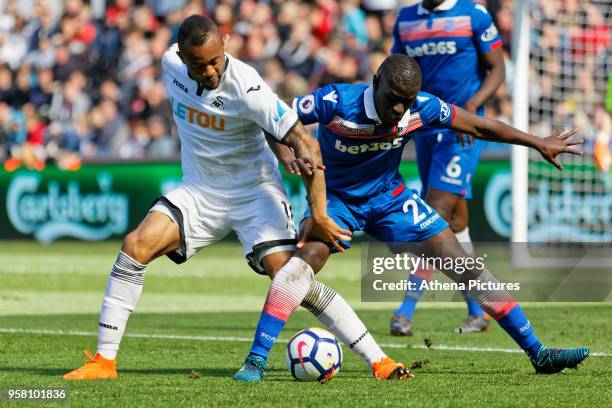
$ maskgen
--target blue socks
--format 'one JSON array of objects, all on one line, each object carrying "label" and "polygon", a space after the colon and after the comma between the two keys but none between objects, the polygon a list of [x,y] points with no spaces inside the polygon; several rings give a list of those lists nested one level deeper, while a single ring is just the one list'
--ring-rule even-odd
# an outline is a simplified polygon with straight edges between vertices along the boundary
[{"label": "blue socks", "polygon": [[281,332],[286,322],[264,311],[261,313],[259,322],[256,331],[254,340],[249,354],[255,354],[267,359],[271,348],[272,348]]},{"label": "blue socks", "polygon": [[480,317],[484,317],[484,312],[476,302],[470,298],[468,292],[466,291],[461,291],[462,294],[466,302],[468,309],[468,316]]},{"label": "blue socks", "polygon": [[401,313],[405,315],[408,319],[412,320],[412,319],[416,305],[422,295],[424,290],[421,289],[421,284],[424,280],[414,274],[411,274],[409,280],[413,284],[414,290],[406,290],[404,299],[402,303],[399,307],[393,314],[396,315]]},{"label": "blue socks", "polygon": [[537,359],[537,355],[542,346],[537,337],[529,321],[519,305],[517,305],[509,312],[505,316],[498,320],[499,324],[530,357],[534,361]]}]

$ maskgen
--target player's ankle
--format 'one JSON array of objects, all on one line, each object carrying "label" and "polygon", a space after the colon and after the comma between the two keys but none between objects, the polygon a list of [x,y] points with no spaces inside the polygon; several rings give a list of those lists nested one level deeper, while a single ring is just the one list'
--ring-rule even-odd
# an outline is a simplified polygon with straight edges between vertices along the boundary
[{"label": "player's ankle", "polygon": [[96,353],[96,361],[100,362],[104,364],[114,362],[116,361],[116,356],[117,352],[113,350],[98,349]]},{"label": "player's ankle", "polygon": [[247,357],[255,357],[263,359],[267,361],[268,359],[268,355],[264,355],[264,354],[251,351],[250,351]]},{"label": "player's ankle", "polygon": [[544,347],[539,341],[525,348],[525,353],[529,356],[532,361],[537,361],[541,351],[545,349],[545,345]]}]

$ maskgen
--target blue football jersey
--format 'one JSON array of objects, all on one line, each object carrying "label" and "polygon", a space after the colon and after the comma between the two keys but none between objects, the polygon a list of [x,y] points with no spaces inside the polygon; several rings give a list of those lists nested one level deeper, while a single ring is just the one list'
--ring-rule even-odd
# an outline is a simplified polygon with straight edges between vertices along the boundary
[{"label": "blue football jersey", "polygon": [[455,107],[428,93],[420,92],[414,104],[395,127],[387,127],[382,125],[375,108],[373,87],[362,84],[333,84],[317,89],[312,93],[294,99],[293,106],[303,124],[319,123],[318,138],[324,162],[327,188],[342,199],[360,199],[370,197],[388,189],[396,187],[403,182],[398,170],[403,148],[413,132],[425,126],[447,128],[451,126],[455,111]]},{"label": "blue football jersey", "polygon": [[393,29],[393,42],[392,53],[402,53],[414,58],[421,67],[423,78],[422,90],[440,97],[446,101],[462,107],[479,89],[486,75],[487,69],[486,61],[481,56],[502,45],[501,39],[490,15],[483,5],[467,0],[447,0],[431,12],[419,4],[401,9]]}]

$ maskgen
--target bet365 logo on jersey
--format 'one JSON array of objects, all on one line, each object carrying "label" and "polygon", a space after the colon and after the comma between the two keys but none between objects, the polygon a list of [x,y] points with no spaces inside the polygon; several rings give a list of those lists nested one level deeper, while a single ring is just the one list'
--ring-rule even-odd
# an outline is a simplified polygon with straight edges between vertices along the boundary
[{"label": "bet365 logo on jersey", "polygon": [[383,151],[394,149],[402,147],[402,138],[400,137],[392,140],[392,141],[377,142],[363,143],[365,144],[347,146],[342,143],[342,141],[337,139],[334,147],[337,150],[344,153],[354,154],[354,155],[368,152]]},{"label": "bet365 logo on jersey", "polygon": [[413,47],[406,45],[406,54],[411,57],[418,57],[434,55],[454,54],[457,52],[456,41],[441,41],[435,42],[431,42],[427,42],[413,48]]}]

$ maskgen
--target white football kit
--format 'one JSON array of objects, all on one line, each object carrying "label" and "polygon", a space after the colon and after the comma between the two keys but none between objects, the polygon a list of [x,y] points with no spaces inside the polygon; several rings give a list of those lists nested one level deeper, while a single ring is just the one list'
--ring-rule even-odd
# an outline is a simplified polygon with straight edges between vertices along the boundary
[{"label": "white football kit", "polygon": [[174,44],[165,52],[162,62],[164,80],[180,138],[183,184],[158,199],[150,211],[160,211],[174,220],[180,228],[181,242],[179,249],[168,256],[177,263],[183,262],[202,248],[223,238],[233,229],[238,236],[250,265],[260,273],[264,273],[260,260],[266,255],[278,251],[295,249],[296,236],[291,208],[283,186],[276,159],[266,142],[263,129],[279,141],[283,140],[298,122],[297,114],[279,99],[253,68],[227,54],[225,69],[217,89],[207,90],[190,77],[186,67],[177,55],[178,45]]}]

